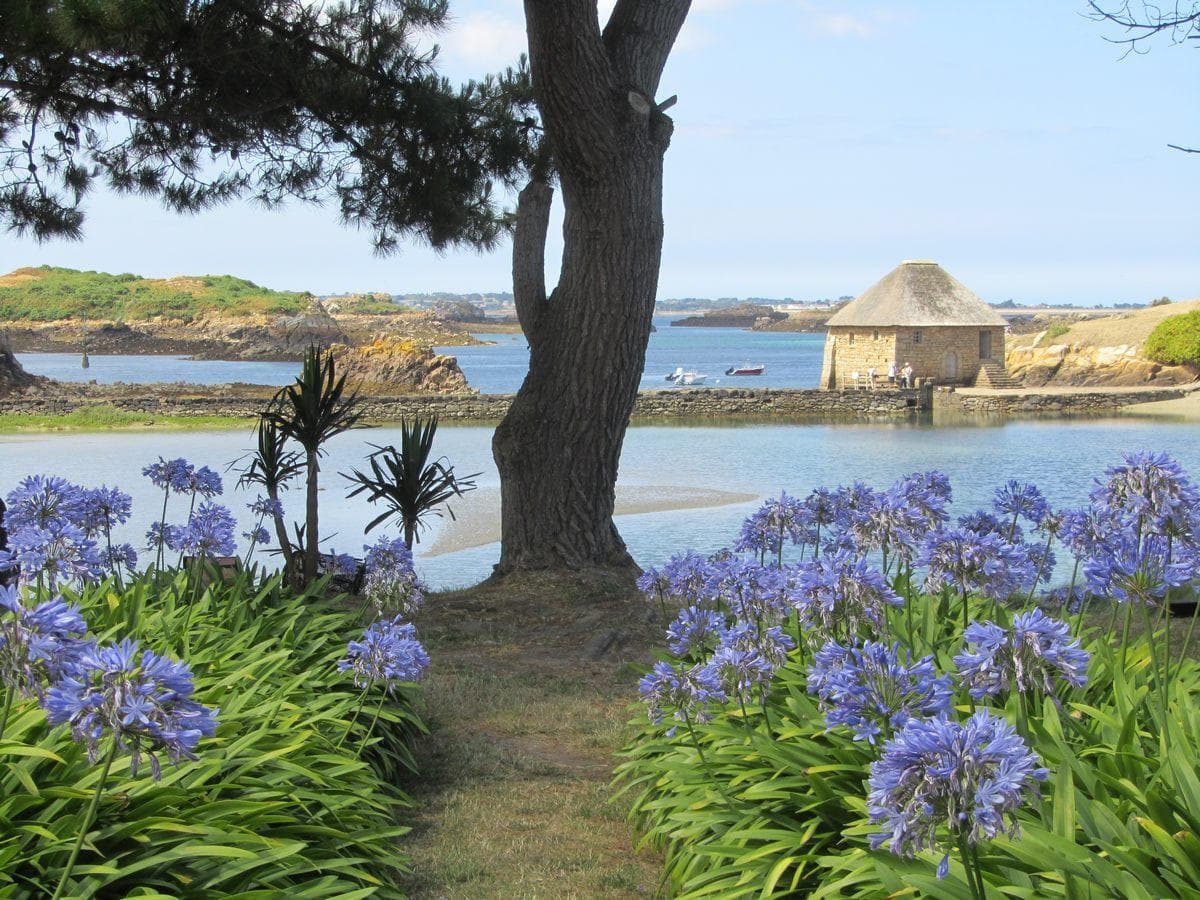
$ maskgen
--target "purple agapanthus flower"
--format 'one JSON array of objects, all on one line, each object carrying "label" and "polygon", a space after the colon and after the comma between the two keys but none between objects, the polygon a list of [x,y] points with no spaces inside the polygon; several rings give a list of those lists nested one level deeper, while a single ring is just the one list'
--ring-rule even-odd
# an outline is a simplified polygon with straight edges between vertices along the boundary
[{"label": "purple agapanthus flower", "polygon": [[1101,512],[1104,519],[1121,521],[1138,537],[1147,532],[1165,535],[1174,535],[1190,530],[1200,504],[1200,494],[1188,478],[1179,463],[1167,454],[1148,451],[1123,454],[1124,465],[1108,468],[1104,482],[1097,483],[1091,494],[1092,502]]},{"label": "purple agapanthus flower", "polygon": [[700,599],[701,594],[710,576],[710,563],[704,556],[692,552],[688,552],[671,558],[661,571],[668,585],[667,595],[675,598],[686,605],[693,603]]},{"label": "purple agapanthus flower", "polygon": [[403,683],[419,681],[429,664],[428,654],[417,639],[415,627],[402,621],[402,617],[398,616],[391,620],[381,620],[368,627],[359,640],[349,642],[346,657],[338,663],[339,671],[351,671],[356,686],[365,689],[378,684],[390,694]]},{"label": "purple agapanthus flower", "polygon": [[726,697],[736,699],[743,704],[751,702],[756,691],[766,691],[775,668],[753,647],[722,643],[706,663],[706,669],[720,685]]},{"label": "purple agapanthus flower", "polygon": [[927,848],[942,850],[944,855],[938,867],[939,878],[948,872],[949,848],[961,835],[971,846],[1002,833],[1018,838],[1017,810],[1049,774],[1006,720],[982,709],[963,724],[944,717],[910,719],[901,731],[884,745],[881,758],[870,766],[868,809],[870,820],[883,828],[869,839],[873,849],[886,845],[895,854],[906,859]]},{"label": "purple agapanthus flower", "polygon": [[387,613],[410,617],[420,609],[424,601],[427,589],[417,576],[414,569],[412,553],[402,539],[390,539],[382,536],[373,545],[364,545],[366,574],[362,587],[362,593],[372,607],[377,618]]},{"label": "purple agapanthus flower", "polygon": [[1097,595],[1109,597],[1120,602],[1136,602],[1154,605],[1163,601],[1170,590],[1194,581],[1197,576],[1197,560],[1193,552],[1185,548],[1173,547],[1171,540],[1156,534],[1147,535],[1139,542],[1133,535],[1125,534],[1114,538],[1084,563],[1084,573],[1089,589]]},{"label": "purple agapanthus flower", "polygon": [[[647,703],[650,720],[655,724],[661,723],[669,712],[677,722],[703,723],[710,720],[709,704],[725,702],[726,696],[719,680],[714,673],[703,664],[697,664],[685,669],[677,669],[668,662],[660,661],[639,681],[639,691],[643,700]],[[667,735],[675,733],[673,727]]]},{"label": "purple agapanthus flower", "polygon": [[93,581],[102,577],[104,566],[96,543],[79,527],[64,520],[53,520],[44,527],[26,526],[9,535],[9,550],[0,552],[0,569],[18,567],[24,582],[42,581],[52,590],[59,585],[76,581]]},{"label": "purple agapanthus flower", "polygon": [[138,648],[138,643],[127,639],[118,644],[91,648],[83,654],[77,674],[64,676],[47,694],[45,706],[50,724],[69,724],[74,738],[86,747],[90,760],[96,761],[105,742],[114,741],[117,749],[131,752],[131,770],[136,777],[143,752],[149,757],[153,778],[161,778],[160,750],[176,765],[183,759],[195,759],[200,738],[216,733],[216,711],[191,699],[194,692],[193,676],[187,665]]},{"label": "purple agapanthus flower", "polygon": [[25,607],[16,587],[0,587],[0,682],[20,696],[44,698],[46,686],[78,671],[82,655],[88,649],[87,626],[78,609],[57,597],[42,602],[30,609]]},{"label": "purple agapanthus flower", "polygon": [[718,643],[725,628],[725,617],[715,611],[693,606],[684,608],[667,629],[668,647],[675,656],[684,657],[697,653],[705,653]]},{"label": "purple agapanthus flower", "polygon": [[177,539],[182,551],[196,556],[209,558],[230,556],[237,550],[234,536],[236,522],[231,512],[225,507],[219,504],[205,502],[200,504],[189,517],[188,523],[178,532]]},{"label": "purple agapanthus flower", "polygon": [[262,526],[258,526],[252,530],[241,533],[251,547],[270,543],[271,539],[270,533],[266,527]]},{"label": "purple agapanthus flower", "polygon": [[886,606],[903,606],[903,601],[890,586],[881,572],[852,552],[837,551],[819,557],[798,567],[794,585],[789,598],[798,613],[806,638],[813,644],[823,644],[829,640],[851,640],[866,624],[877,630],[883,623]]},{"label": "purple agapanthus flower", "polygon": [[132,513],[132,497],[119,489],[102,486],[98,488],[81,490],[76,522],[88,536],[109,535],[114,528],[127,522]]},{"label": "purple agapanthus flower", "polygon": [[265,497],[259,496],[251,503],[247,505],[253,515],[260,519],[269,518],[281,517],[284,513],[282,505],[279,501]]},{"label": "purple agapanthus flower", "polygon": [[1040,521],[1049,509],[1048,504],[1040,490],[1034,484],[1011,479],[995,491],[992,507],[1000,514],[1009,518],[1014,524],[1019,517],[1035,524]]},{"label": "purple agapanthus flower", "polygon": [[739,552],[748,551],[764,555],[779,555],[787,541],[796,546],[810,543],[816,538],[812,513],[803,502],[782,492],[779,497],[768,500],[756,511],[743,522],[739,537],[733,548]]},{"label": "purple agapanthus flower", "polygon": [[[957,521],[959,529],[979,535],[992,535],[1007,539],[1010,532],[1010,524],[1003,522],[992,513],[986,510],[978,510],[959,517]],[[1013,533],[1013,541],[1023,541],[1023,533],[1019,524]]]},{"label": "purple agapanthus flower", "polygon": [[206,466],[199,466],[186,474],[186,492],[206,499],[210,499],[223,493],[223,485],[219,473]]},{"label": "purple agapanthus flower", "polygon": [[138,562],[138,555],[134,547],[128,543],[124,543],[102,548],[101,553],[103,565],[111,572],[123,567],[128,572],[132,572],[136,569]]},{"label": "purple agapanthus flower", "polygon": [[786,598],[783,591],[786,576],[777,568],[732,555],[719,561],[708,563],[708,578],[699,595],[704,606],[729,610],[735,619],[763,624],[771,624],[781,620],[787,612]]},{"label": "purple agapanthus flower", "polygon": [[11,532],[26,528],[48,528],[55,524],[67,523],[78,524],[79,509],[84,493],[83,489],[57,476],[34,475],[23,478],[18,485],[7,497],[6,527]]},{"label": "purple agapanthus flower", "polygon": [[159,457],[159,461],[143,468],[142,473],[145,477],[149,478],[154,485],[164,490],[182,494],[190,492],[194,468],[186,459],[180,458],[169,460]]},{"label": "purple agapanthus flower", "polygon": [[948,588],[964,594],[977,593],[992,599],[1005,599],[1033,582],[1037,567],[1026,547],[1012,544],[993,534],[979,534],[961,529],[950,529],[932,533],[923,544],[917,558],[917,564],[928,569],[924,588],[933,594]]},{"label": "purple agapanthus flower", "polygon": [[921,473],[913,473],[898,480],[889,490],[893,497],[902,497],[913,515],[921,525],[913,530],[916,537],[922,537],[929,531],[944,526],[950,517],[945,507],[952,500],[952,489],[949,479],[945,474],[935,470]]},{"label": "purple agapanthus flower", "polygon": [[381,536],[372,544],[362,546],[365,553],[365,566],[368,573],[382,569],[392,569],[397,568],[409,571],[413,570],[413,554],[402,538],[390,538],[386,536]]},{"label": "purple agapanthus flower", "polygon": [[156,551],[160,544],[175,552],[183,552],[183,542],[186,530],[184,527],[154,521],[146,533],[147,551]]},{"label": "purple agapanthus flower", "polygon": [[1009,630],[990,622],[972,622],[964,632],[964,650],[953,658],[959,677],[975,700],[1005,695],[1012,691],[1026,694],[1037,691],[1056,699],[1059,681],[1078,688],[1087,684],[1090,656],[1071,635],[1067,623],[1046,616],[1040,609],[1016,615]]},{"label": "purple agapanthus flower", "polygon": [[855,739],[874,744],[886,727],[890,733],[903,727],[910,719],[950,713],[952,693],[950,677],[937,675],[932,656],[914,662],[907,651],[902,652],[898,643],[892,646],[877,642],[867,642],[858,647],[829,642],[816,653],[808,674],[808,691],[818,696],[830,727],[845,726],[851,729]]}]

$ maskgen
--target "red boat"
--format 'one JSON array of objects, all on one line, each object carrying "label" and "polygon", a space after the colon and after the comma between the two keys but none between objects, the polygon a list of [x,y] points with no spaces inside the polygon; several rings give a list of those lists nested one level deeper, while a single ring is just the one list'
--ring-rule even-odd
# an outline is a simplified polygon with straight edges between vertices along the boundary
[{"label": "red boat", "polygon": [[763,375],[765,371],[765,366],[761,365],[754,365],[742,364],[744,365],[732,367],[726,370],[725,374],[731,376],[756,376]]}]

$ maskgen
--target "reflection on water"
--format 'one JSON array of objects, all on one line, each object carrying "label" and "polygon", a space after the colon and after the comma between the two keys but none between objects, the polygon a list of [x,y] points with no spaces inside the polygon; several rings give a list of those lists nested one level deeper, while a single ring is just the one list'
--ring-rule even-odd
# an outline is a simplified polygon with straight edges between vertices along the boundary
[{"label": "reflection on water", "polygon": [[[1054,505],[1082,504],[1093,479],[1119,460],[1121,451],[1145,448],[1173,453],[1192,474],[1200,477],[1200,430],[1189,424],[1123,418],[1102,420],[1005,422],[991,427],[931,427],[926,423],[832,424],[766,424],[690,427],[631,427],[624,444],[619,480],[629,489],[676,485],[741,492],[764,498],[784,489],[793,494],[859,480],[880,487],[911,471],[937,468],[950,476],[954,489],[954,512],[962,513],[988,502],[995,487],[1011,476],[1037,482]],[[54,473],[85,485],[116,484],[134,495],[137,520],[126,538],[138,545],[162,498],[140,474],[141,467],[160,456],[180,456],[221,469],[253,443],[249,431],[175,434],[0,435],[0,492],[7,493],[25,473]],[[734,540],[741,520],[758,505],[758,500],[746,504],[619,517],[618,525],[635,558],[644,565],[657,564],[684,548],[708,553]],[[346,500],[347,482],[336,474],[360,463],[372,445],[398,442],[398,430],[383,428],[348,433],[334,440],[322,468],[322,529],[336,550],[359,551],[363,526],[375,515],[361,499]],[[499,483],[490,452],[491,426],[446,426],[439,431],[436,449],[464,472],[481,472],[479,484],[494,487]],[[418,571],[436,587],[462,586],[484,579],[498,557],[497,544],[435,557],[417,557]],[[248,529],[246,505],[254,496],[234,491],[225,498]],[[284,501],[290,515],[302,515],[303,499],[296,489]],[[426,543],[444,524],[434,518]],[[180,519],[186,511],[178,501],[173,508]]]}]

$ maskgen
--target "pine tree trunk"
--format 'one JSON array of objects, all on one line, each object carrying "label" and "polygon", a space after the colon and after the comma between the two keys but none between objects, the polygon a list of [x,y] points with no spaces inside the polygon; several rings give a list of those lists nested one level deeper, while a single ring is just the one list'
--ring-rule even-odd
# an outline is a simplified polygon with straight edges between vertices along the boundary
[{"label": "pine tree trunk", "polygon": [[615,484],[623,440],[640,383],[656,294],[663,236],[662,205],[663,163],[673,124],[652,102],[662,68],[687,11],[688,0],[620,0],[602,36],[592,0],[526,0],[534,88],[562,191],[565,212],[563,257],[558,287],[546,296],[543,259],[552,193],[546,178],[535,177],[520,196],[513,252],[514,292],[518,315],[531,350],[530,371],[492,442],[501,479],[502,545],[497,575],[523,570],[604,567],[632,571],[636,568],[613,522]]}]

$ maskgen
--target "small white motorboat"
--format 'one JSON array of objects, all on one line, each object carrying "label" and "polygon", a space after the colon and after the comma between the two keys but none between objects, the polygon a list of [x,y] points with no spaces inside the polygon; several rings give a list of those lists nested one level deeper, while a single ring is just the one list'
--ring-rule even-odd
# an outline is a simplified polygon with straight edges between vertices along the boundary
[{"label": "small white motorboat", "polygon": [[682,367],[678,367],[672,373],[668,373],[665,377],[665,380],[669,382],[677,382],[684,373],[684,369]]},{"label": "small white motorboat", "polygon": [[687,371],[680,374],[676,383],[682,386],[700,386],[704,384],[707,376],[693,371]]}]

